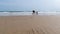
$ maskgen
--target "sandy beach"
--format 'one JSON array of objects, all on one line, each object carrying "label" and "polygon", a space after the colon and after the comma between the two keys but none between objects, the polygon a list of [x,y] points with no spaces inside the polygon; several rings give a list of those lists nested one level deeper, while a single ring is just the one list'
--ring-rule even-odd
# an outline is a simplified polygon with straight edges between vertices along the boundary
[{"label": "sandy beach", "polygon": [[53,16],[53,15],[48,16],[44,16],[34,15],[36,16],[30,15],[32,16],[0,16],[0,34],[60,34],[60,16],[55,16],[57,15]]}]

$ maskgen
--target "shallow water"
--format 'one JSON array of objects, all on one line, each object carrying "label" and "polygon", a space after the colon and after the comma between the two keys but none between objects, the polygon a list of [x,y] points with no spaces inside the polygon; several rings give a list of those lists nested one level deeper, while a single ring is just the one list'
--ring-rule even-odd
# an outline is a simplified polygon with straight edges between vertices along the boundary
[{"label": "shallow water", "polygon": [[[0,12],[0,16],[14,16],[25,15],[32,15],[32,12]],[[60,12],[38,12],[38,15],[60,15]]]}]

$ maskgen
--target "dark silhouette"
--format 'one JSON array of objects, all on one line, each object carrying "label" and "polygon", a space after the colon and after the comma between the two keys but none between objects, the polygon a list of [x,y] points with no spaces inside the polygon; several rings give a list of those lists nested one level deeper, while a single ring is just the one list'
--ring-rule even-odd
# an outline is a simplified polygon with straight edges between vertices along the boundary
[{"label": "dark silhouette", "polygon": [[35,11],[35,10],[32,11],[34,15]]}]

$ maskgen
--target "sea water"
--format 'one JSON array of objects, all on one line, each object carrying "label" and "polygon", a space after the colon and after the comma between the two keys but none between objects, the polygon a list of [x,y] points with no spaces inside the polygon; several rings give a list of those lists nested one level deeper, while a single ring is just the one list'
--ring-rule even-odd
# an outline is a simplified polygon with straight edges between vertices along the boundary
[{"label": "sea water", "polygon": [[[25,12],[27,11],[23,12],[16,12],[18,11],[14,12],[8,12],[4,11],[6,12],[0,12],[0,16],[15,16],[26,15],[32,15],[32,12],[27,12],[29,11]],[[38,12],[38,15],[60,15],[60,12]]]}]

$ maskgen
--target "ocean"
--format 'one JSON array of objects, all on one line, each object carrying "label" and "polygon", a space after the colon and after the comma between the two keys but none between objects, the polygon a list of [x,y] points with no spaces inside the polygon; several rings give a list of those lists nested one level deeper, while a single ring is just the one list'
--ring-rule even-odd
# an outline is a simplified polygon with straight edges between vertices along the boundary
[{"label": "ocean", "polygon": [[[24,11],[26,12],[22,11],[0,11],[0,16],[14,16],[25,15],[32,15],[32,11],[28,12],[30,11]],[[60,15],[60,12],[46,12],[40,11],[42,12],[38,12],[38,15]]]}]

